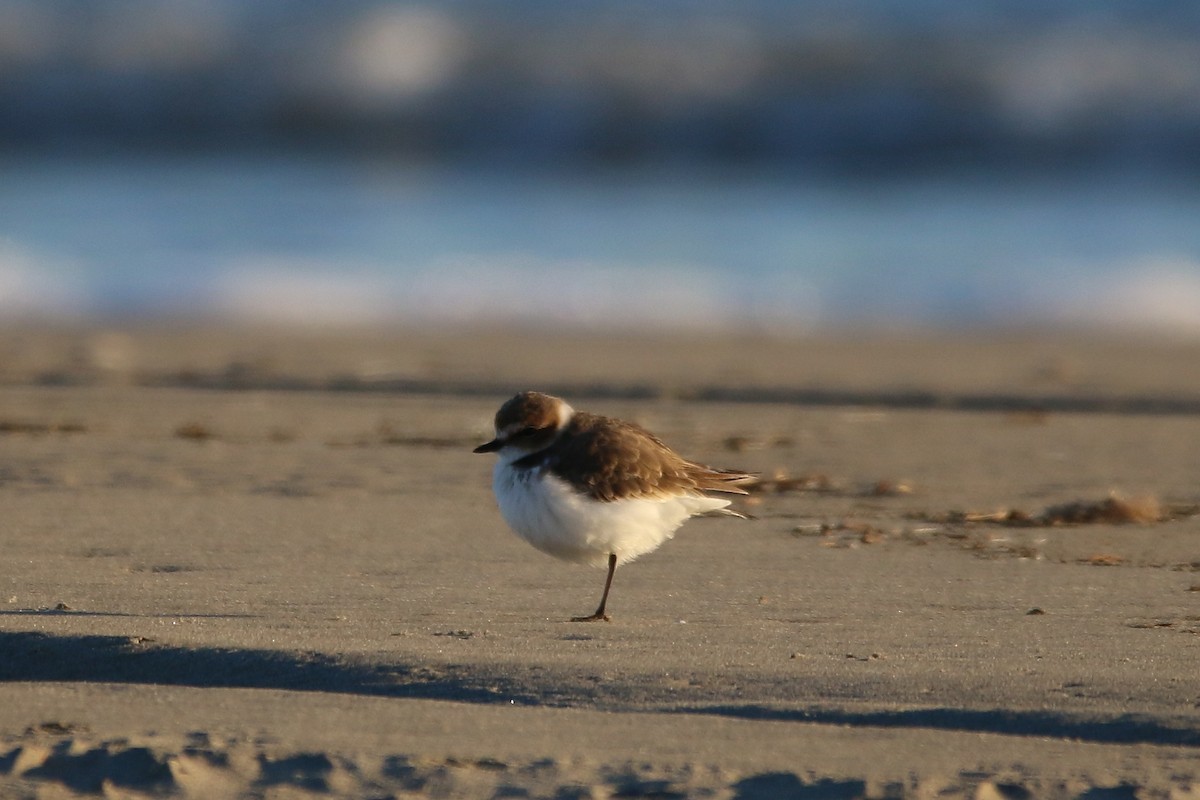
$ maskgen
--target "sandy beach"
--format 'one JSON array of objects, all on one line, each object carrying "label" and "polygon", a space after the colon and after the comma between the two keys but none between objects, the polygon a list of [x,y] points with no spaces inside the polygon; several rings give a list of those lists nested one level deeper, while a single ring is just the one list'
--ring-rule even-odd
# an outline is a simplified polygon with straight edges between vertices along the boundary
[{"label": "sandy beach", "polygon": [[[1200,798],[1200,342],[1026,335],[966,337],[868,334],[803,338],[561,335],[515,331],[288,332],[279,330],[26,328],[0,329],[0,797],[125,796],[247,797]],[[737,507],[753,519],[694,519],[660,550],[616,571],[607,624],[566,621],[595,607],[604,573],[540,555],[505,528],[490,494],[491,457],[472,454],[502,400],[527,387],[564,394],[576,407],[638,421],[694,460],[761,473],[762,481]]]}]

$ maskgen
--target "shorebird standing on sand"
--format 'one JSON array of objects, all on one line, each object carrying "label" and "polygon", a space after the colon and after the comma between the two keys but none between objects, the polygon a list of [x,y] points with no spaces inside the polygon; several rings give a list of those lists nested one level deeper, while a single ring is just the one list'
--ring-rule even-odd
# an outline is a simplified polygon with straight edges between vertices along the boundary
[{"label": "shorebird standing on sand", "polygon": [[655,436],[637,425],[608,417],[575,411],[562,399],[537,392],[521,392],[503,404],[495,416],[495,439],[474,449],[475,453],[498,452],[500,458],[494,469],[493,488],[503,519],[519,536],[539,550],[568,561],[607,566],[607,576],[600,604],[595,613],[572,621],[610,620],[605,610],[615,568],[659,547],[691,516],[716,513],[743,516],[727,509],[731,500],[706,496],[708,492],[747,494],[737,484],[753,479],[750,474],[712,468],[683,459]]}]

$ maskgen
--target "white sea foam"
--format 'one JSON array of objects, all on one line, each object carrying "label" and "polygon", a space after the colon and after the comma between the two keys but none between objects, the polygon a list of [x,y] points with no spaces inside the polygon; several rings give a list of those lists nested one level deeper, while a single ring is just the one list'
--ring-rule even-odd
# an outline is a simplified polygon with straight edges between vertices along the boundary
[{"label": "white sea foam", "polygon": [[73,277],[73,268],[64,262],[22,247],[10,241],[0,239],[0,316],[7,320],[42,317],[62,317],[78,315],[87,308],[86,294],[78,280]]},{"label": "white sea foam", "polygon": [[732,314],[722,304],[722,288],[716,276],[681,266],[667,265],[649,267],[577,261],[555,263],[530,259],[509,258],[498,262],[476,257],[438,264],[419,275],[403,299],[406,313],[426,313],[433,308],[452,321],[533,321],[589,327],[642,323],[657,326],[696,325],[707,319],[719,324],[729,322]]},{"label": "white sea foam", "polygon": [[381,265],[351,265],[265,258],[241,261],[224,271],[215,293],[214,310],[220,315],[246,321],[293,324],[347,325],[404,322],[459,324],[532,324],[597,329],[625,328],[727,328],[736,326],[809,327],[814,322],[818,306],[814,292],[789,280],[790,286],[739,286],[738,277],[672,264],[640,266],[580,261],[555,262],[521,257],[497,258],[465,257],[443,260],[413,273],[399,274]]},{"label": "white sea foam", "polygon": [[210,313],[244,322],[262,322],[270,324],[332,326],[370,325],[389,322],[395,314],[396,286],[386,278],[360,266],[280,258],[260,257],[238,261],[231,265],[216,279]]},{"label": "white sea foam", "polygon": [[[211,312],[242,321],[305,325],[420,324],[514,324],[591,329],[749,329],[801,332],[839,321],[837,308],[826,308],[818,291],[801,279],[788,276],[753,279],[682,264],[635,265],[585,261],[554,261],[512,256],[505,258],[464,257],[441,260],[422,269],[401,273],[387,266],[262,258],[238,262],[219,279]],[[1036,278],[1023,294],[1027,300],[1023,308],[1013,308],[1011,297],[997,299],[997,309],[985,309],[981,318],[1018,320],[1033,325],[1060,325],[1096,330],[1139,330],[1189,336],[1200,335],[1200,263],[1181,258],[1141,259],[1119,268],[1054,270],[1058,278]],[[910,309],[902,323],[923,324],[929,320],[920,308]],[[51,296],[45,288],[26,291],[31,299]],[[855,325],[870,327],[872,320],[850,316]]]},{"label": "white sea foam", "polygon": [[1200,262],[1178,257],[1160,257],[1135,261],[1119,269],[1106,270],[1103,276],[1066,287],[1057,292],[1048,314],[1053,321],[1092,328],[1116,328],[1193,336],[1200,335]]},{"label": "white sea foam", "polygon": [[453,17],[432,7],[379,6],[368,10],[352,22],[340,55],[341,69],[332,71],[341,84],[338,88],[347,89],[356,101],[365,105],[387,108],[390,103],[442,87],[460,67],[465,43]]},{"label": "white sea foam", "polygon": [[[683,263],[624,263],[582,260],[556,260],[530,255],[443,257],[421,267],[277,255],[247,257],[192,273],[188,281],[113,282],[88,272],[86,265],[0,239],[0,320],[57,319],[120,313],[133,317],[185,311],[189,317],[296,326],[341,327],[401,324],[518,324],[594,330],[759,330],[793,333],[829,326],[933,325],[946,301],[934,282],[900,308],[898,317],[884,318],[879,311],[850,306],[846,297],[827,296],[802,277],[790,274],[744,274]],[[1134,259],[1118,265],[1050,265],[1040,274],[1017,277],[1009,294],[975,294],[979,324],[1017,324],[1117,331],[1144,331],[1200,338],[1200,261],[1180,256]],[[970,320],[952,320],[949,325],[972,324]]]}]

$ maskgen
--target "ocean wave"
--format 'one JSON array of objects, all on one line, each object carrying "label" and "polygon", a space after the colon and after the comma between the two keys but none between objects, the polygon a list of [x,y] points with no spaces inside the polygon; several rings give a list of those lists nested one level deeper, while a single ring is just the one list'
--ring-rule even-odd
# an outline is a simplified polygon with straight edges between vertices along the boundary
[{"label": "ocean wave", "polygon": [[674,158],[819,162],[870,168],[946,158],[1008,161],[1034,158],[1046,165],[1073,159],[1134,158],[1195,166],[1200,129],[1200,13],[1187,0],[1163,0],[1150,8],[1116,2],[1058,3],[1032,14],[1020,4],[928,2],[906,4],[903,12],[890,2],[823,3],[667,4],[611,3],[602,7],[544,2],[382,5],[364,0],[319,4],[272,0],[251,4],[222,1],[165,4],[138,0],[97,4],[41,0],[0,4],[0,142],[24,145],[313,146],[439,156],[533,160]]}]

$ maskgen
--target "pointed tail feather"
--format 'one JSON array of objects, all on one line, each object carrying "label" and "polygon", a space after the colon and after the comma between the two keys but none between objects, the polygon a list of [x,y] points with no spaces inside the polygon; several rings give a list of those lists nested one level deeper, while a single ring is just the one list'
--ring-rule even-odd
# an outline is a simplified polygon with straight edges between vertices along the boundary
[{"label": "pointed tail feather", "polygon": [[746,473],[736,470],[726,470],[707,467],[699,467],[695,476],[699,485],[702,490],[744,495],[749,493],[741,487],[740,484],[756,481],[759,477],[754,474]]}]

